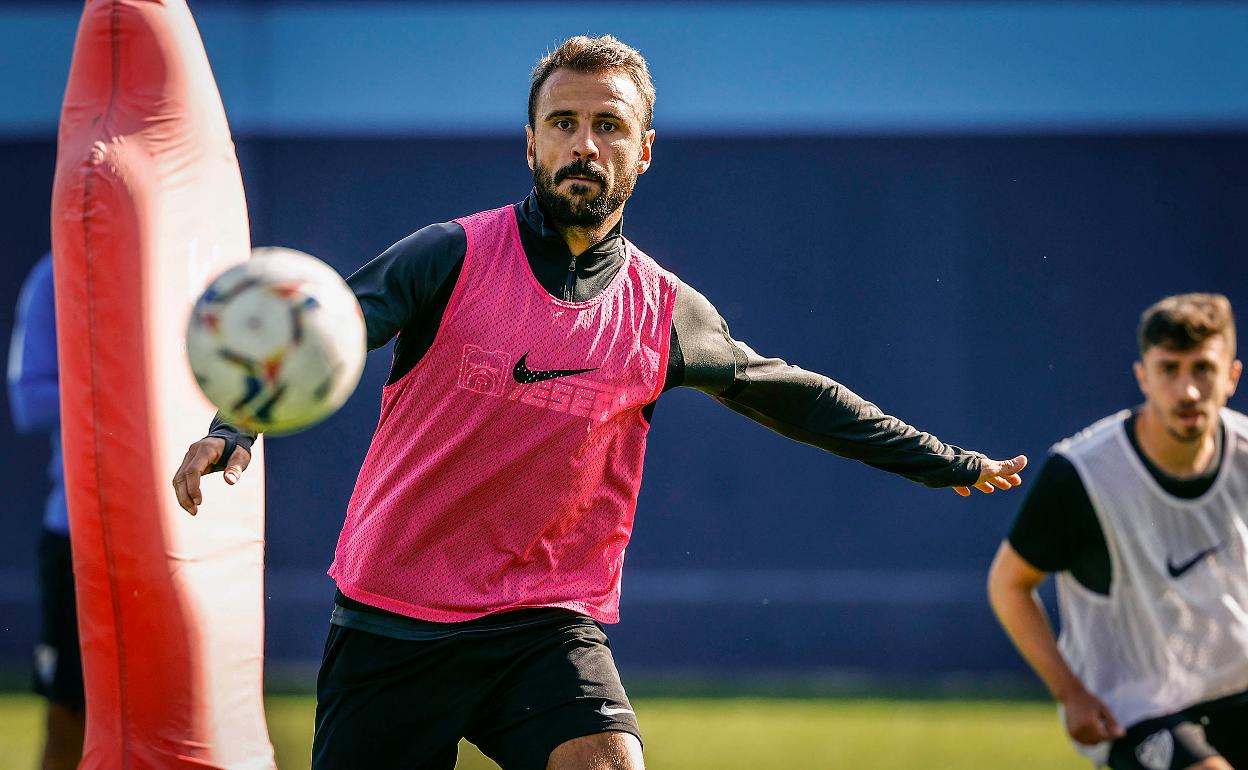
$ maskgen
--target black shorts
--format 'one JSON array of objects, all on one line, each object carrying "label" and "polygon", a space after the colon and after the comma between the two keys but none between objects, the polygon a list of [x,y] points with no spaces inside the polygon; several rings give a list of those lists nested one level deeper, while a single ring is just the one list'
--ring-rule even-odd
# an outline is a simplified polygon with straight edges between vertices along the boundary
[{"label": "black shorts", "polygon": [[1108,766],[1114,770],[1179,770],[1213,756],[1222,756],[1235,768],[1248,768],[1248,693],[1199,705],[1174,714],[1141,722],[1128,729],[1124,737],[1113,743]]},{"label": "black shorts", "polygon": [[75,590],[69,537],[45,530],[40,541],[38,552],[41,605],[41,621],[40,640],[34,651],[33,686],[35,691],[53,702],[80,710],[84,704],[84,690],[75,601]]},{"label": "black shorts", "polygon": [[[313,767],[318,770],[452,769],[456,763],[458,740],[466,737],[505,770],[544,770],[552,750],[570,739],[614,730],[640,736],[635,715],[622,686],[603,627],[591,619],[571,612],[534,614],[537,619],[497,629],[477,629],[434,640],[399,639],[331,624],[318,681]],[[524,619],[524,610],[507,615]]]}]

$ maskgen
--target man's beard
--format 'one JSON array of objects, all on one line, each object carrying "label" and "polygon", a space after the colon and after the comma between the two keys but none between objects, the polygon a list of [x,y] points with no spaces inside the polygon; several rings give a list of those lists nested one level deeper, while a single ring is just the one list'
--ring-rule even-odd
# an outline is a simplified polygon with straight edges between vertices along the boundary
[{"label": "man's beard", "polygon": [[[606,175],[589,161],[582,159],[561,168],[552,175],[542,166],[536,165],[534,171],[534,186],[543,211],[551,220],[556,229],[592,229],[599,226],[631,197],[637,178],[635,171],[620,178],[614,186],[608,188]],[[571,176],[583,177],[595,180],[601,189],[593,196],[568,196],[556,189],[560,183]]]},{"label": "man's beard", "polygon": [[1216,425],[1216,421],[1206,420],[1203,425],[1199,422],[1192,426],[1168,424],[1166,427],[1172,438],[1181,443],[1188,444],[1203,440],[1210,431],[1211,426]]}]

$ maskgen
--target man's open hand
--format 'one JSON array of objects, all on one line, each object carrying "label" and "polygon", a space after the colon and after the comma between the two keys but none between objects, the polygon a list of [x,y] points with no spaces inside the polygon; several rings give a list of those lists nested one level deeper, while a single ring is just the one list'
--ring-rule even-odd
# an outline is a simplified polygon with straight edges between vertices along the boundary
[{"label": "man's open hand", "polygon": [[[986,494],[991,493],[997,488],[1005,490],[1021,485],[1021,478],[1018,473],[1027,466],[1027,458],[1022,454],[1010,460],[1001,461],[988,459],[984,460],[980,475],[973,487]],[[964,497],[971,495],[970,487],[952,487],[956,493]]]},{"label": "man's open hand", "polygon": [[[210,472],[219,459],[226,444],[225,439],[210,436],[196,442],[190,446],[172,482],[179,504],[192,515],[196,515],[198,506],[202,502],[202,493],[200,487],[200,478]],[[250,462],[250,451],[238,445],[234,450],[224,471],[224,478],[227,484],[234,485]]]}]

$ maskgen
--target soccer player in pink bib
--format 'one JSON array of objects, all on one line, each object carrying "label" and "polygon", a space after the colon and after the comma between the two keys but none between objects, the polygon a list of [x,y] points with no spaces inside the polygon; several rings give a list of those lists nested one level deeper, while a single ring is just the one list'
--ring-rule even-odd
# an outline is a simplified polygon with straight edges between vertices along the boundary
[{"label": "soccer player in pink bib", "polygon": [[[624,553],[631,534],[651,413],[659,394],[678,386],[693,387],[782,434],[934,487],[951,486],[961,494],[1017,486],[1025,457],[1000,462],[942,442],[888,415],[829,378],[759,355],[732,336],[709,301],[655,262],[622,234],[623,207],[652,160],[654,90],[645,61],[637,51],[609,36],[572,38],[540,61],[531,77],[526,149],[535,189],[523,202],[423,228],[393,246],[348,279],[364,310],[371,349],[399,336],[377,430],[359,475],[330,571],[338,589],[319,679],[314,768],[453,768],[459,739],[467,737],[506,770],[637,770],[643,767],[639,728],[610,652],[604,626],[617,621]],[[189,451],[173,482],[181,503],[192,514],[200,501],[199,477],[221,469],[232,484],[247,466],[251,436],[218,421]]]}]

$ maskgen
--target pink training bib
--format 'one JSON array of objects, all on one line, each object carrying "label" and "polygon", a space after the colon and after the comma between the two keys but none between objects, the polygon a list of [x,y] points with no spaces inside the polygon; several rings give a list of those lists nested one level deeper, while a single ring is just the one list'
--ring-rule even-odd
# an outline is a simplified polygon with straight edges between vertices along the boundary
[{"label": "pink training bib", "polygon": [[345,595],[375,607],[434,622],[454,622],[521,607],[563,607],[608,623],[617,622],[623,559],[632,529],[648,428],[641,409],[659,397],[667,364],[677,280],[627,241],[625,263],[607,288],[588,302],[564,302],[549,295],[532,275],[522,245],[511,206],[459,219],[468,237],[463,267],[431,349],[410,373],[384,389],[379,424],[357,480],[330,572]]}]

